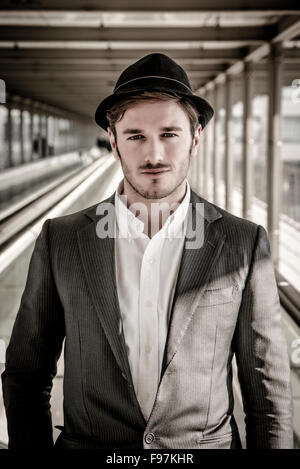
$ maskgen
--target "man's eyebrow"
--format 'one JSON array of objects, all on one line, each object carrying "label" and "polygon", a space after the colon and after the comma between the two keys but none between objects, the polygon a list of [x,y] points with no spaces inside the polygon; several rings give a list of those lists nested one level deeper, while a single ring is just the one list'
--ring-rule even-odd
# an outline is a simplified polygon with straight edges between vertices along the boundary
[{"label": "man's eyebrow", "polygon": [[127,128],[129,129],[126,129],[121,133],[126,134],[134,134],[140,133],[144,132],[140,129],[133,129]]},{"label": "man's eyebrow", "polygon": [[[184,130],[180,127],[176,126],[170,126],[168,127],[163,127],[159,130],[166,132],[176,131],[180,131]],[[136,134],[143,133],[143,130],[139,129],[133,129],[127,128],[121,133],[126,134]]]},{"label": "man's eyebrow", "polygon": [[168,127],[165,127],[161,128],[161,130],[167,132],[176,131],[180,131],[184,130],[180,127],[176,126],[172,126]]}]

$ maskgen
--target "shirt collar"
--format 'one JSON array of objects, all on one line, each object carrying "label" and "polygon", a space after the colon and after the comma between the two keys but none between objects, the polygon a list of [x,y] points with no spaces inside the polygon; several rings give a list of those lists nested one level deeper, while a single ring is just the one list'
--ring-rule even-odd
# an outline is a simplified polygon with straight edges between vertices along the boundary
[{"label": "shirt collar", "polygon": [[[115,193],[115,200],[116,220],[119,231],[119,236],[123,238],[131,237],[136,238],[136,237],[149,238],[143,231],[144,229],[144,223],[139,218],[135,216],[133,212],[128,209],[126,203],[126,198],[123,194],[124,186],[124,177],[119,184]],[[166,238],[182,237],[184,227],[183,223],[186,217],[189,205],[191,189],[188,181],[186,178],[186,187],[185,196],[174,212],[168,217],[163,226],[153,237],[168,237]]]}]

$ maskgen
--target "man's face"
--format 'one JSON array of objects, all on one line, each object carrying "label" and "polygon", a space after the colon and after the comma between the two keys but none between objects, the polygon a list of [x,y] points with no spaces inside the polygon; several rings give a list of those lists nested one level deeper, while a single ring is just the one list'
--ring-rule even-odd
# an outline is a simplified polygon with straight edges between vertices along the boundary
[{"label": "man's face", "polygon": [[[108,130],[110,141],[115,158],[121,161],[125,181],[136,192],[145,199],[162,199],[172,194],[183,182],[187,175],[191,157],[197,153],[201,126],[197,129],[194,139],[192,139],[189,119],[183,108],[175,101],[160,101],[156,100],[138,103],[127,110],[122,118],[116,125],[117,143],[109,127]],[[161,169],[160,173],[146,173],[145,170]]]}]

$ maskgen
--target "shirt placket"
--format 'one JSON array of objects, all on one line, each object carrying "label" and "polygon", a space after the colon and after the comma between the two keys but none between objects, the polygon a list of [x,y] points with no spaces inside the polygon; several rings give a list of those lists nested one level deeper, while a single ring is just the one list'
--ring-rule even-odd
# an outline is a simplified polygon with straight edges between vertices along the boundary
[{"label": "shirt placket", "polygon": [[158,309],[159,282],[160,278],[160,256],[163,240],[152,238],[149,243],[144,253],[141,267],[140,288],[139,315],[139,335],[140,339],[139,356],[138,387],[138,398],[146,420],[149,416],[156,396],[159,380],[159,332]]}]

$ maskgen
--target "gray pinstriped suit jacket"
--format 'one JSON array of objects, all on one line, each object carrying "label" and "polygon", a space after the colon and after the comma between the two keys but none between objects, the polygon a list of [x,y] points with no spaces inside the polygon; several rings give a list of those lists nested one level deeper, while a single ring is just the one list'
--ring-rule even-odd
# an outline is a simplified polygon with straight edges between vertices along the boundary
[{"label": "gray pinstriped suit jacket", "polygon": [[[96,235],[96,225],[99,220],[95,206],[74,214],[46,221],[36,242],[23,295],[6,356],[6,368],[2,375],[4,401],[7,415],[10,448],[33,447],[53,447],[52,426],[49,399],[57,362],[65,336],[64,425],[54,448],[160,449],[171,448],[240,448],[240,438],[233,414],[233,401],[231,361],[235,352],[246,417],[247,448],[293,448],[292,409],[288,353],[281,328],[278,294],[265,230],[251,222],[236,217],[204,200],[191,190],[191,209],[188,222],[195,220],[196,203],[204,203],[204,245],[197,249],[184,249],[173,304],[160,381],[155,403],[148,422],[144,419],[135,395],[122,331],[114,267],[114,238],[99,239]],[[189,223],[185,242],[192,236]],[[114,203],[114,194],[104,202]]]}]

